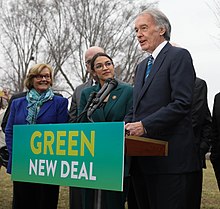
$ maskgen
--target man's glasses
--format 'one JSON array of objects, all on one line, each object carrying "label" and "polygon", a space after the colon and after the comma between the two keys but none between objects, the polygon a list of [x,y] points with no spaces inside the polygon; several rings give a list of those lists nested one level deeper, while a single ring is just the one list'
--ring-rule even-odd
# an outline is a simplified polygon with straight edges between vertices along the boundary
[{"label": "man's glasses", "polygon": [[104,64],[100,63],[99,63],[96,65],[94,67],[95,70],[103,70],[104,66],[108,68],[109,67],[113,65],[113,62],[109,61],[105,62]]},{"label": "man's glasses", "polygon": [[51,78],[51,76],[49,75],[43,75],[39,74],[34,76],[37,80],[42,80],[44,77],[46,80],[50,80]]}]

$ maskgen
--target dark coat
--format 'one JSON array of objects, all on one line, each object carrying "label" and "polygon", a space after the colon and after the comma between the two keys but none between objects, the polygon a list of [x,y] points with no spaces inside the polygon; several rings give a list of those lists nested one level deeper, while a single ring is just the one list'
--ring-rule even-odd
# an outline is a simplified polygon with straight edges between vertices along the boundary
[{"label": "dark coat", "polygon": [[193,99],[192,110],[192,121],[193,129],[195,136],[195,142],[198,148],[198,152],[201,158],[201,167],[206,168],[205,158],[205,154],[209,151],[210,147],[211,129],[211,114],[208,106],[207,97],[207,86],[205,81],[197,77],[195,83]]},{"label": "dark coat", "polygon": [[144,82],[145,72],[148,60],[148,57],[137,66],[134,85],[133,108],[126,118],[126,122],[142,121],[147,134],[143,135],[146,137],[168,141],[168,157],[134,157],[134,163],[131,168],[136,169],[136,165],[144,174],[186,173],[200,170],[200,164],[193,133],[191,117],[191,108],[193,97],[193,93],[195,77],[195,73],[190,54],[186,49],[175,47],[168,43],[167,43],[157,56],[151,70],[151,72],[146,82]]},{"label": "dark coat", "polygon": [[8,103],[8,105],[4,115],[3,118],[1,125],[3,131],[5,132],[5,129],[7,122],[10,112],[10,109],[12,101],[17,98],[24,97],[26,96],[27,92],[22,92],[20,93],[19,93],[12,95]]},{"label": "dark coat", "polygon": [[212,142],[211,155],[210,157],[214,170],[218,185],[220,191],[220,93],[219,93],[215,95],[213,108],[212,119]]},{"label": "dark coat", "polygon": [[76,122],[76,119],[78,114],[78,110],[80,102],[80,98],[82,90],[88,87],[91,87],[92,85],[92,79],[91,79],[86,82],[76,87],[75,91],[74,92],[72,97],[71,104],[69,112],[69,118],[70,116],[69,122],[74,123],[72,122]]}]

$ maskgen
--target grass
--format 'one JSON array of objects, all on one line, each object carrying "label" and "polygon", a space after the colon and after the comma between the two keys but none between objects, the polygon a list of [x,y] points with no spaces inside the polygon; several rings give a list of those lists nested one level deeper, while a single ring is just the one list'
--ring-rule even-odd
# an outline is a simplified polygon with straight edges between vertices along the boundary
[{"label": "grass", "polygon": [[218,189],[217,183],[216,181],[214,172],[211,164],[209,160],[207,160],[207,169],[204,169],[203,172],[203,185],[202,200],[202,204],[201,209],[220,209],[220,192]]},{"label": "grass", "polygon": [[[203,187],[202,200],[202,204],[201,209],[220,209],[220,199],[219,192],[214,174],[210,161],[208,159],[207,164],[207,169],[204,170],[204,178]],[[3,167],[0,171],[0,209],[10,209],[11,207],[12,195],[12,184],[10,179],[10,175],[6,174],[5,170]],[[58,209],[68,209],[69,207],[68,197],[69,193],[69,189],[70,188],[61,186],[60,191],[60,195],[59,200]]]}]

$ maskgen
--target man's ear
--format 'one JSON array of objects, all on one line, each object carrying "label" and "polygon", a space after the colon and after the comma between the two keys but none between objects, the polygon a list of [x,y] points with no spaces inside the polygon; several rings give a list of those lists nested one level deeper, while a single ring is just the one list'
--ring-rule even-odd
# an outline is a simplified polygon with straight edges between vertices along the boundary
[{"label": "man's ear", "polygon": [[161,27],[160,30],[160,35],[163,36],[165,34],[166,30],[164,27]]}]

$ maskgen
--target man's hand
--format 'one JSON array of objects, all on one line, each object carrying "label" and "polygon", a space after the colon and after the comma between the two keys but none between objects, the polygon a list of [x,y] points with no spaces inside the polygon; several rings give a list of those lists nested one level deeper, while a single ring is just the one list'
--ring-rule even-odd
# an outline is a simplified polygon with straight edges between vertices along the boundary
[{"label": "man's hand", "polygon": [[145,132],[142,122],[141,121],[139,122],[127,123],[125,126],[126,133],[129,133],[129,135],[140,136],[142,136]]}]

